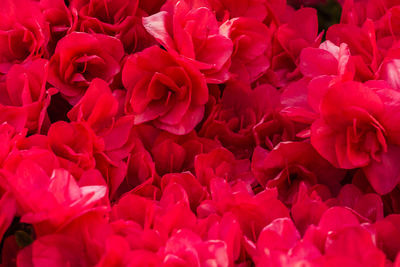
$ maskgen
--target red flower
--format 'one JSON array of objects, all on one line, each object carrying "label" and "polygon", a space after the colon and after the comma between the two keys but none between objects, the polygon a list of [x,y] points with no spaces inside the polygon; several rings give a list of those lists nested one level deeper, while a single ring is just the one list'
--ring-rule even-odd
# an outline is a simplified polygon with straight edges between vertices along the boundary
[{"label": "red flower", "polygon": [[154,160],[155,166],[158,174],[163,175],[169,173],[177,173],[185,171],[194,171],[195,159],[200,153],[206,153],[215,148],[220,146],[218,143],[206,138],[198,137],[195,131],[192,132],[183,136],[178,136],[164,132],[161,132],[153,142],[150,151]]},{"label": "red flower", "polygon": [[393,261],[396,259],[396,255],[400,255],[400,245],[397,241],[400,236],[400,216],[397,214],[392,214],[377,222],[373,225],[373,229],[375,229],[376,233],[376,238],[377,246],[384,251],[388,258]]},{"label": "red flower", "polygon": [[[279,87],[287,85],[290,82],[299,78],[300,78],[297,67],[299,63],[298,58],[303,48],[318,46],[322,35],[318,35],[318,24],[316,11],[311,8],[302,8],[286,15],[288,18],[288,22],[280,26],[273,35],[271,62],[270,71],[267,72],[266,77],[272,84]],[[300,20],[303,23],[299,23]]]},{"label": "red flower", "polygon": [[381,198],[378,194],[372,193],[363,194],[355,185],[351,184],[347,184],[342,187],[339,194],[338,193],[337,199],[342,206],[348,207],[352,209],[357,212],[366,219],[370,220],[372,222],[378,221],[384,218],[383,203]]},{"label": "red flower", "polygon": [[92,80],[95,78],[101,78],[108,83],[112,82],[114,77],[120,70],[120,62],[124,54],[124,51],[121,42],[117,39],[106,35],[96,34],[91,34],[79,32],[72,32],[58,42],[55,52],[50,60],[49,73],[49,77],[48,81],[59,90],[64,97],[72,104],[77,103],[82,96]]},{"label": "red flower", "polygon": [[101,79],[95,78],[91,83],[84,95],[80,100],[67,114],[70,120],[79,122],[83,121],[87,122],[90,126],[97,134],[106,132],[112,128],[115,122],[115,116],[117,115],[118,107],[118,102],[113,95],[107,83]]},{"label": "red flower", "polygon": [[72,0],[69,7],[77,16],[77,21],[75,22],[77,30],[90,33],[94,32],[116,37],[116,38],[120,39],[126,51],[129,52],[139,51],[155,43],[155,40],[147,33],[142,24],[141,20],[142,12],[138,8],[139,1],[136,0],[132,1],[119,0],[115,1],[89,0]]},{"label": "red flower", "polygon": [[18,128],[25,127],[31,132],[39,132],[46,117],[47,119],[46,109],[50,102],[50,96],[55,93],[54,89],[46,91],[46,82],[48,71],[48,61],[43,59],[36,59],[38,60],[28,62],[23,65],[14,64],[6,76],[6,83],[0,83],[0,109],[4,116],[2,120],[12,122]]},{"label": "red flower", "polygon": [[51,233],[70,222],[74,218],[83,214],[89,211],[96,205],[105,205],[103,201],[107,191],[106,185],[90,185],[80,186],[69,172],[63,169],[54,169],[52,175],[48,176],[43,168],[31,160],[27,159],[21,160],[14,174],[7,174],[6,179],[7,177],[20,209],[21,222],[33,224],[37,235],[39,236]]},{"label": "red flower", "polygon": [[178,53],[187,59],[203,73],[209,83],[222,83],[229,79],[228,69],[230,64],[230,59],[232,52],[232,43],[230,39],[224,35],[220,34],[217,20],[211,10],[204,6],[186,1],[170,1],[161,9],[164,10],[151,16],[143,18],[143,24],[148,32],[164,47],[171,53]]},{"label": "red flower", "polygon": [[254,19],[240,17],[242,18],[236,18],[226,21],[220,28],[220,32],[232,40],[233,44],[232,64],[230,70],[234,74],[236,79],[252,82],[264,74],[269,67],[270,64],[269,59],[269,55],[271,48],[271,33],[267,26],[260,22]]},{"label": "red flower", "polygon": [[123,70],[122,77],[124,85],[128,90],[125,107],[126,113],[134,115],[134,123],[139,124],[150,121],[157,127],[172,133],[180,135],[186,134],[192,130],[203,118],[204,110],[204,106],[208,99],[208,91],[205,80],[203,75],[188,62],[182,58],[176,57],[156,46],[154,46],[133,55],[128,58]]},{"label": "red flower", "polygon": [[[332,85],[326,92],[321,101],[320,108],[321,116],[313,124],[311,128],[311,143],[321,155],[337,167],[348,169],[361,167],[370,183],[378,193],[383,194],[390,192],[399,182],[400,169],[397,163],[397,158],[400,152],[398,132],[394,120],[397,116],[398,105],[400,98],[400,94],[394,90],[383,88],[374,90],[360,83],[350,81]],[[371,84],[371,86],[380,86],[380,84]]]},{"label": "red flower", "polygon": [[297,142],[282,142],[270,152],[265,151],[261,148],[256,148],[252,161],[252,168],[255,175],[262,186],[273,187],[277,187],[281,199],[286,203],[292,203],[296,194],[298,193],[300,183],[303,182],[308,186],[312,186],[316,184],[326,184],[332,192],[338,191],[340,187],[340,182],[343,178],[345,173],[343,170],[337,169],[332,166],[324,159],[319,155],[309,143]]},{"label": "red flower", "polygon": [[121,30],[124,26],[129,24],[129,21],[135,16],[139,1],[136,0],[132,1],[125,1],[121,0],[109,2],[94,0],[71,0],[69,6],[71,10],[79,15],[78,23],[81,31],[91,32],[87,30],[112,35]]},{"label": "red flower", "polygon": [[72,32],[74,25],[74,21],[73,15],[66,5],[65,0],[40,0],[40,6],[46,21],[50,27],[50,39],[47,48],[50,55],[53,54],[58,41],[68,33]]},{"label": "red flower", "polygon": [[83,123],[78,123],[74,122],[70,123],[59,121],[60,122],[53,123],[50,128],[48,134],[48,140],[51,150],[56,154],[60,161],[62,167],[70,171],[74,176],[78,178],[82,175],[83,171],[93,169],[96,164],[94,153],[102,150],[102,146],[104,146],[89,127]]},{"label": "red flower", "polygon": [[39,3],[29,0],[5,0],[0,2],[0,9],[2,14],[2,18],[0,22],[1,35],[0,40],[0,73],[7,73],[11,66],[16,63],[22,63],[29,59],[41,57],[45,54],[47,44],[49,40],[49,28],[39,7]]},{"label": "red flower", "polygon": [[[248,84],[241,82],[232,82],[227,83],[222,96],[221,102],[213,106],[210,114],[200,130],[200,135],[209,138],[213,138],[218,140],[227,148],[234,152],[239,157],[243,155],[248,156],[251,152],[259,136],[256,136],[261,127],[260,125],[264,123],[268,124],[267,118],[279,104],[279,94],[275,88],[267,84],[261,85],[252,90]],[[268,142],[266,137],[263,141]]]},{"label": "red flower", "polygon": [[254,182],[254,178],[250,171],[250,163],[248,159],[237,160],[232,152],[222,147],[220,148],[216,148],[208,153],[200,154],[196,156],[194,161],[196,176],[200,183],[205,186],[210,186],[210,182],[215,178],[221,178],[225,179],[229,183],[234,183],[239,180],[246,182],[250,185]]},{"label": "red flower", "polygon": [[368,20],[364,23],[362,28],[351,24],[335,24],[329,28],[326,35],[326,39],[331,41],[338,46],[342,43],[346,43],[350,50],[355,67],[356,73],[360,80],[364,81],[374,79],[375,74],[382,59],[381,53],[378,49],[376,41],[374,26],[372,22]]},{"label": "red flower", "polygon": [[272,189],[267,189],[255,195],[251,190],[247,184],[242,181],[238,181],[235,185],[229,186],[227,182],[222,178],[218,178],[211,179],[210,186],[211,199],[202,202],[197,209],[197,213],[200,218],[203,218],[215,213],[220,214],[231,212],[239,223],[244,236],[251,240],[255,241],[264,227],[275,219],[289,216],[288,210],[284,204],[277,199],[277,191]]}]

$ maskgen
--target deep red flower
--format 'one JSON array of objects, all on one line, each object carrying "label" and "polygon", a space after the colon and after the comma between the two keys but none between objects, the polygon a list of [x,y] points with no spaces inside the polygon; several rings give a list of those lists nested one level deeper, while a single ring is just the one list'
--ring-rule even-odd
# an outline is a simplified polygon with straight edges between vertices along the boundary
[{"label": "deep red flower", "polygon": [[74,25],[75,30],[90,33],[94,32],[116,37],[119,38],[124,46],[126,52],[134,52],[139,51],[155,43],[155,40],[147,33],[142,24],[141,19],[142,16],[147,15],[138,8],[139,1],[129,1],[121,0],[113,1],[91,0],[72,0],[69,6],[70,10],[75,14],[76,18]]},{"label": "deep red flower", "polygon": [[[200,130],[200,135],[209,138],[213,138],[218,140],[227,148],[234,152],[238,156],[242,154],[248,156],[261,136],[257,136],[256,132],[262,132],[254,129],[257,128],[262,128],[261,124],[269,124],[268,117],[279,104],[279,94],[275,88],[267,84],[261,85],[252,90],[248,84],[241,82],[233,81],[228,83],[222,95],[221,102],[213,106],[210,114]],[[268,137],[265,137],[266,142]]]},{"label": "deep red flower", "polygon": [[252,161],[252,169],[257,179],[263,187],[277,187],[281,199],[286,203],[292,203],[296,194],[298,193],[301,181],[310,186],[317,184],[322,184],[327,185],[332,192],[338,192],[340,186],[340,182],[343,178],[345,173],[343,170],[337,169],[332,166],[315,151],[311,144],[303,142],[282,142],[271,151],[268,152],[259,147],[255,149]]},{"label": "deep red flower", "polygon": [[236,159],[233,153],[226,149],[221,147],[222,148],[216,148],[208,153],[200,154],[196,156],[194,162],[195,170],[197,178],[202,185],[206,186],[210,186],[210,182],[215,178],[221,178],[225,179],[229,183],[234,183],[239,180],[248,183],[249,185],[253,183],[254,179],[253,175],[250,171],[250,163],[248,159]]}]

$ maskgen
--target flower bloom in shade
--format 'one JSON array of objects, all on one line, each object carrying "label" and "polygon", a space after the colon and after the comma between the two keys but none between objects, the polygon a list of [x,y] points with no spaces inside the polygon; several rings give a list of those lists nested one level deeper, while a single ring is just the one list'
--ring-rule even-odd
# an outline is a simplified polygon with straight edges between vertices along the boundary
[{"label": "flower bloom in shade", "polygon": [[193,131],[188,134],[183,136],[178,136],[163,132],[159,133],[158,135],[152,143],[150,151],[156,167],[157,173],[161,176],[168,173],[177,173],[185,171],[193,171],[195,159],[199,154],[208,152],[213,149],[220,146],[218,143],[206,138],[198,137],[195,131]]},{"label": "flower bloom in shade", "polygon": [[143,18],[143,24],[147,31],[164,47],[170,52],[175,54],[178,53],[187,59],[203,73],[209,83],[222,83],[228,80],[230,76],[228,71],[233,47],[232,42],[229,38],[220,33],[219,26],[215,16],[212,11],[207,6],[200,3],[191,3],[191,1],[176,1],[172,0],[167,2],[162,8],[162,11],[151,16]]},{"label": "flower bloom in shade", "polygon": [[245,159],[237,160],[232,152],[222,147],[220,148],[216,148],[208,153],[205,153],[197,155],[194,161],[196,175],[199,182],[205,186],[209,186],[212,179],[217,177],[226,179],[228,183],[236,181],[238,176],[243,181],[249,184],[254,183],[254,178],[250,170],[250,164],[249,160]]},{"label": "flower bloom in shade", "polygon": [[59,41],[53,55],[50,60],[48,81],[61,92],[64,98],[68,100],[71,104],[76,104],[83,95],[90,83],[95,78],[101,78],[108,83],[112,82],[115,76],[120,70],[120,62],[124,54],[123,46],[118,39],[106,35],[98,34],[91,34],[80,32],[72,32]]},{"label": "flower bloom in shade", "polygon": [[74,22],[74,29],[77,31],[92,33],[94,32],[104,34],[118,38],[123,44],[125,51],[130,52],[139,51],[155,43],[155,41],[142,25],[142,16],[147,15],[145,12],[138,8],[139,1],[136,0],[132,1],[119,0],[115,1],[91,0],[72,0],[69,6],[70,9],[77,19]]},{"label": "flower bloom in shade", "polygon": [[[261,132],[262,124],[268,124],[268,117],[279,104],[279,94],[275,88],[267,84],[260,85],[253,89],[246,83],[236,81],[228,82],[224,90],[220,101],[212,107],[210,114],[203,124],[199,133],[201,136],[218,140],[227,148],[234,152],[238,156],[242,154],[246,155],[250,154],[258,138],[254,136],[257,134],[263,135]],[[263,136],[266,140],[269,137]]]},{"label": "flower bloom in shade", "polygon": [[309,186],[317,184],[323,184],[328,185],[331,190],[337,192],[340,187],[340,182],[343,178],[345,173],[343,170],[337,169],[319,155],[309,143],[301,142],[282,142],[272,150],[268,152],[259,147],[255,149],[252,161],[252,169],[261,185],[269,187],[278,187],[279,196],[287,203],[291,203],[294,197],[298,192],[300,183],[303,182]]},{"label": "flower bloom in shade", "polygon": [[189,133],[202,120],[204,113],[204,106],[208,99],[208,89],[203,75],[188,61],[180,57],[175,56],[167,52],[156,46],[153,46],[129,57],[126,62],[122,74],[123,84],[128,89],[125,106],[125,112],[134,116],[134,123],[139,124],[150,121],[156,127],[174,134],[181,135]]},{"label": "flower bloom in shade", "polygon": [[340,203],[338,204],[352,209],[360,215],[372,222],[374,222],[382,220],[384,216],[383,205],[382,197],[375,193],[363,193],[358,187],[353,184],[345,184],[341,189],[336,199]]},{"label": "flower bloom in shade", "polygon": [[400,94],[396,91],[386,87],[380,83],[370,83],[371,87],[357,82],[351,81],[347,82],[334,84],[328,88],[321,98],[320,107],[320,118],[313,123],[311,129],[311,143],[318,152],[334,166],[346,169],[363,168],[364,173],[374,189],[381,194],[389,193],[400,181],[400,170],[397,160],[400,152],[398,132],[395,125],[397,121],[399,107]]},{"label": "flower bloom in shade", "polygon": [[108,34],[112,35],[121,30],[136,13],[139,1],[122,1],[124,0],[115,1],[82,0],[72,0],[69,7],[74,11],[78,13],[79,17],[78,21],[81,31],[90,32],[89,30],[96,32]]},{"label": "flower bloom in shade", "polygon": [[378,247],[386,254],[389,259],[394,261],[400,250],[400,245],[396,241],[400,235],[399,227],[400,221],[400,216],[397,214],[392,214],[375,223],[373,227],[375,229]]}]

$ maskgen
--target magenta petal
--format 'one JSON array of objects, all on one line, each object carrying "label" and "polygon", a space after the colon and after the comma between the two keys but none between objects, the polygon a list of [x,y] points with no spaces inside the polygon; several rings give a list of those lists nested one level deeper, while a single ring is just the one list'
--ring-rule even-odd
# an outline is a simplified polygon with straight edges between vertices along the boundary
[{"label": "magenta petal", "polygon": [[188,133],[193,130],[196,125],[200,122],[203,117],[204,113],[204,106],[200,106],[198,107],[194,107],[189,109],[185,114],[179,123],[171,125],[161,123],[157,120],[154,121],[154,125],[161,129],[177,135],[184,135]]},{"label": "magenta petal", "polygon": [[400,147],[393,145],[388,146],[388,151],[385,153],[381,153],[381,162],[373,161],[369,166],[362,168],[367,178],[371,185],[377,193],[382,194],[386,194],[392,191],[400,181],[400,166],[399,162],[400,154]]},{"label": "magenta petal", "polygon": [[314,77],[322,75],[332,75],[337,73],[338,67],[338,62],[336,58],[332,54],[325,50],[316,48],[310,47],[303,49],[300,55],[300,63],[299,67],[301,72],[306,76],[310,77]]},{"label": "magenta petal", "polygon": [[168,20],[172,20],[168,17],[170,16],[167,12],[163,11],[160,12],[155,14],[148,17],[143,17],[143,25],[148,32],[158,41],[164,46],[168,49],[175,49],[175,47],[172,39],[169,32],[168,27]]}]

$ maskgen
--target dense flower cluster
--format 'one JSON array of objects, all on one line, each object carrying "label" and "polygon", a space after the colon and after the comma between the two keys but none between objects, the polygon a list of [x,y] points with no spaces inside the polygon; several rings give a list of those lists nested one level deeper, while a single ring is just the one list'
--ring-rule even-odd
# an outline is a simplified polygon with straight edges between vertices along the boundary
[{"label": "dense flower cluster", "polygon": [[0,0],[0,214],[1,266],[99,266],[220,266],[282,266],[400,267],[400,2],[393,0],[341,0],[341,21],[321,31],[318,27],[316,0],[70,0]]}]

